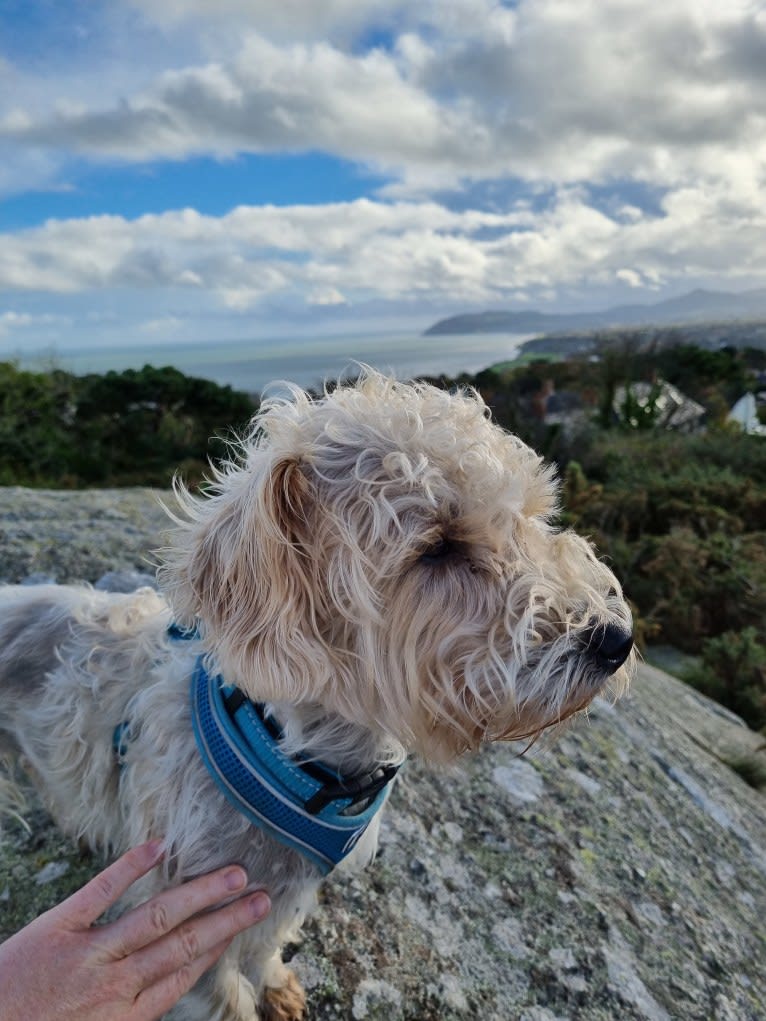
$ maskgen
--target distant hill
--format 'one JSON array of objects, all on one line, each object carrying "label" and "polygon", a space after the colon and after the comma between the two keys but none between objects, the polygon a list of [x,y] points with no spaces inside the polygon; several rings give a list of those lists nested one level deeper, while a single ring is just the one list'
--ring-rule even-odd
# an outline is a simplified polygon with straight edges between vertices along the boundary
[{"label": "distant hill", "polygon": [[766,287],[737,293],[698,290],[653,304],[618,306],[595,312],[566,314],[546,313],[535,310],[506,311],[496,310],[458,315],[441,320],[427,329],[423,335],[438,335],[484,333],[533,333],[542,334],[556,332],[587,331],[625,326],[682,324],[703,321],[749,320],[766,318]]},{"label": "distant hill", "polygon": [[553,331],[537,335],[521,344],[515,356],[567,358],[597,353],[602,341],[630,336],[636,350],[658,349],[663,346],[681,343],[709,350],[717,350],[726,346],[737,348],[754,348],[766,351],[766,319],[714,320],[702,320],[676,325],[612,326],[594,330]]}]

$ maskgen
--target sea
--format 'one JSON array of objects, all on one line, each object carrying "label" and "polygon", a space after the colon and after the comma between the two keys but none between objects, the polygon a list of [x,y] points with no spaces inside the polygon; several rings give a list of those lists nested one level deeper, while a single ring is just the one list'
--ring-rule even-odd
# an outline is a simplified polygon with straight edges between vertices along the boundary
[{"label": "sea", "polygon": [[14,359],[24,367],[38,369],[54,366],[78,374],[131,368],[173,366],[188,375],[205,378],[256,395],[274,381],[290,381],[302,386],[320,386],[323,381],[356,374],[360,362],[402,379],[441,374],[455,376],[462,372],[475,373],[493,364],[513,359],[521,344],[532,335],[496,334],[423,336],[414,333],[354,334],[313,337],[300,336],[183,344],[170,343],[147,346],[117,346],[59,350],[53,349],[32,354],[15,353]]}]

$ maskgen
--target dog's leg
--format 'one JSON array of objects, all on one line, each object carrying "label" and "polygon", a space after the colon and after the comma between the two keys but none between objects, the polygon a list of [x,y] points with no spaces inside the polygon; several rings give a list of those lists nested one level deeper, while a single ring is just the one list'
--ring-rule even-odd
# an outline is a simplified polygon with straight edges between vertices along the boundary
[{"label": "dog's leg", "polygon": [[191,992],[186,996],[164,1017],[164,1021],[263,1021],[257,1003],[257,994],[252,984],[239,968],[238,956],[226,952],[219,962],[203,976]]},{"label": "dog's leg", "polygon": [[223,1015],[222,1021],[261,1021],[261,1016],[257,1008],[256,993],[251,983],[235,964],[218,969],[216,986],[226,1005],[226,1011]]},{"label": "dog's leg", "polygon": [[270,1021],[302,1021],[305,1017],[305,994],[294,973],[285,966],[277,954],[269,965],[269,981],[275,983],[263,987],[259,1004],[253,985],[238,968],[237,963],[225,960],[203,978],[193,992],[189,994],[165,1017],[165,1021]]},{"label": "dog's leg", "polygon": [[263,1021],[302,1021],[305,1016],[305,993],[294,973],[282,963],[280,952],[268,962],[266,974],[266,984],[262,995],[261,1008]]}]

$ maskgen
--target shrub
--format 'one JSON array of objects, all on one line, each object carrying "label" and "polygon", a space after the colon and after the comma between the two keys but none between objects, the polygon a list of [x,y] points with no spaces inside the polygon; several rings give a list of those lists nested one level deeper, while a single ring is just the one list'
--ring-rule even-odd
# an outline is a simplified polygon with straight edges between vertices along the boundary
[{"label": "shrub", "polygon": [[703,643],[701,665],[688,672],[685,679],[706,694],[730,708],[739,715],[754,729],[766,731],[766,645],[753,626],[740,631],[728,631]]},{"label": "shrub", "polygon": [[47,373],[25,372],[8,363],[0,363],[0,481],[6,484],[61,486],[116,485],[168,485],[177,464],[186,464],[194,481],[202,477],[209,459],[217,460],[225,454],[224,429],[240,431],[255,411],[255,402],[247,395],[205,380],[188,377],[176,369],[151,367],[80,377],[58,370]]}]

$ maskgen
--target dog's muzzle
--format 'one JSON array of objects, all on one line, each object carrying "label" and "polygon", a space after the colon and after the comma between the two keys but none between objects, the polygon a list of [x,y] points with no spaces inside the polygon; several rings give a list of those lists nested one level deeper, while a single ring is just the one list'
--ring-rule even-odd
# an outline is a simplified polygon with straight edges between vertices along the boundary
[{"label": "dog's muzzle", "polygon": [[612,675],[625,663],[633,647],[633,634],[623,623],[614,623],[598,624],[590,628],[581,639],[586,654],[599,669],[607,675]]}]

